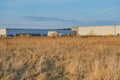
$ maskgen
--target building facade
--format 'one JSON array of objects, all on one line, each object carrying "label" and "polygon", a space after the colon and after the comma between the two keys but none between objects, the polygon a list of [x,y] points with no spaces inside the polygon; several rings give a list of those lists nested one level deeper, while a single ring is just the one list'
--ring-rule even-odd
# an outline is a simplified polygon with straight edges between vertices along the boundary
[{"label": "building facade", "polygon": [[70,30],[73,32],[76,32],[76,35],[81,36],[93,35],[96,36],[106,36],[115,35],[119,35],[120,33],[120,25],[113,25],[109,26],[84,26],[78,27],[74,27]]}]

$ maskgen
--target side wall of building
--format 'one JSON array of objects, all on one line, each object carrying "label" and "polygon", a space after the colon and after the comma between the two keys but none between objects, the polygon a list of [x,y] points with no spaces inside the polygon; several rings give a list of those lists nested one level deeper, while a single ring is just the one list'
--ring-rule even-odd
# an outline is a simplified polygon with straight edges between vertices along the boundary
[{"label": "side wall of building", "polygon": [[6,29],[0,29],[0,37],[1,37],[5,36],[5,38],[7,33]]},{"label": "side wall of building", "polygon": [[115,27],[116,33],[116,35],[120,35],[120,25],[115,26],[116,28]]},{"label": "side wall of building", "polygon": [[79,35],[83,36],[90,35],[103,36],[117,35],[117,33],[120,33],[120,26],[116,25],[117,26],[95,26],[83,27],[79,27]]},{"label": "side wall of building", "polygon": [[104,35],[102,36],[107,35],[105,36],[115,35],[114,27],[112,26],[102,26],[100,27],[95,27],[94,30],[94,35]]}]

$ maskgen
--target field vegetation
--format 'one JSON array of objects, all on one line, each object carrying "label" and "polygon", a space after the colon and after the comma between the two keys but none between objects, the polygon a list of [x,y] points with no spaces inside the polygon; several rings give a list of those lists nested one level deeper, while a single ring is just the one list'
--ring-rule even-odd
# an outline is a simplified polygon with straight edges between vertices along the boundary
[{"label": "field vegetation", "polygon": [[48,37],[15,37],[11,38],[0,38],[0,80],[120,80],[120,37],[60,37],[56,38]]}]

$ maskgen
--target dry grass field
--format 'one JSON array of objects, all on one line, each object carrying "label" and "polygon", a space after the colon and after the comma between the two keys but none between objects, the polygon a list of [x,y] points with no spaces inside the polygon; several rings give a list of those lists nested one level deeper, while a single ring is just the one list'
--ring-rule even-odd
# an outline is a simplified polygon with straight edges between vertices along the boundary
[{"label": "dry grass field", "polygon": [[0,80],[120,80],[120,37],[61,37],[57,38],[45,37],[16,37],[12,38],[0,38]]}]

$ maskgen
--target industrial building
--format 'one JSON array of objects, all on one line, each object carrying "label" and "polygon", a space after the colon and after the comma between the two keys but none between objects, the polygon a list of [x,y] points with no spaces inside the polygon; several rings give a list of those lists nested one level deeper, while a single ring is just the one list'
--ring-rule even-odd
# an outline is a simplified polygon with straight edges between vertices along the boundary
[{"label": "industrial building", "polygon": [[23,29],[9,28],[1,28],[0,31],[0,35],[1,37],[14,36],[47,36],[49,31],[55,31],[59,34],[66,35],[70,33],[71,31],[72,30],[64,29]]},{"label": "industrial building", "polygon": [[73,27],[71,28],[71,32],[73,35],[84,36],[110,36],[114,35],[112,36],[116,35],[120,35],[120,25],[112,25],[110,26],[87,26]]}]

